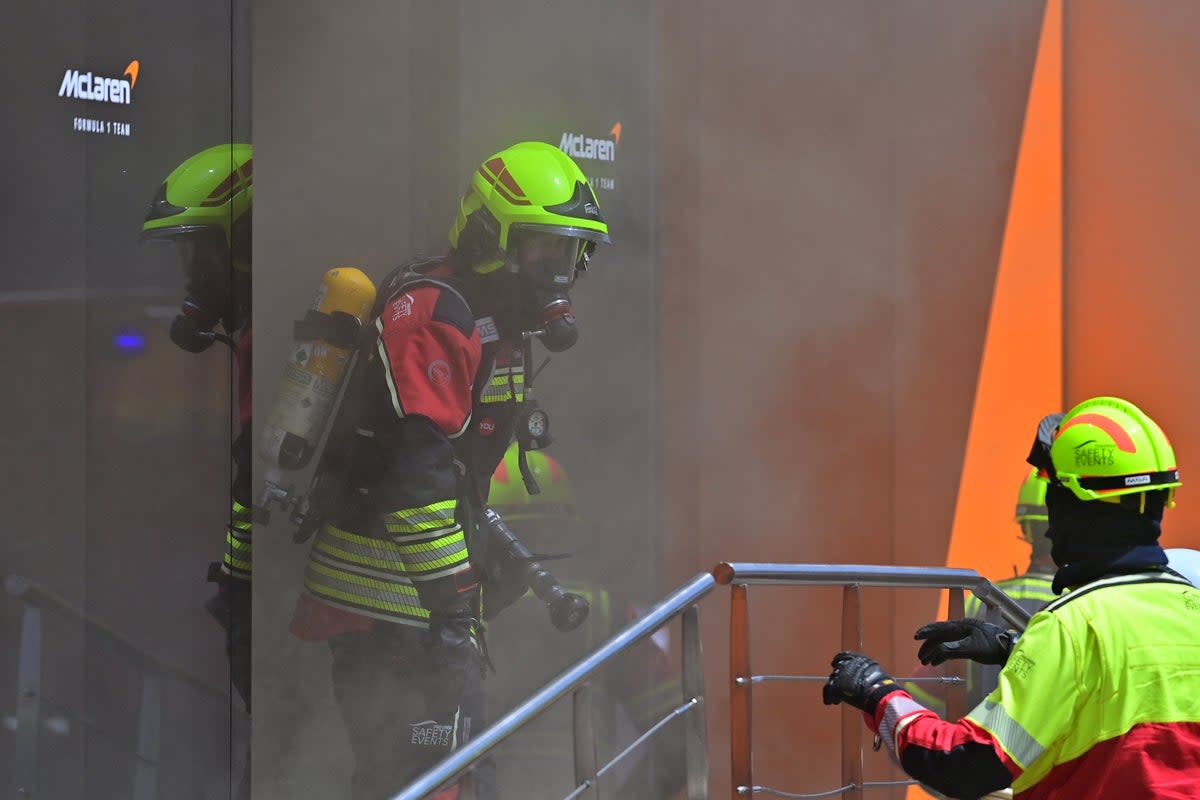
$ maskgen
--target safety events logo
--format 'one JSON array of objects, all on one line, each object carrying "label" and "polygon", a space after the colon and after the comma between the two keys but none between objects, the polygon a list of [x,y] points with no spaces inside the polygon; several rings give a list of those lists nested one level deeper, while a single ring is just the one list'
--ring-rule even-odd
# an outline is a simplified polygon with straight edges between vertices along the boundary
[{"label": "safety events logo", "polygon": [[[58,94],[60,98],[119,106],[131,105],[133,89],[136,85],[140,68],[139,60],[135,59],[129,63],[120,77],[110,77],[97,72],[70,67],[66,68],[60,83]],[[77,116],[72,121],[73,130],[84,133],[121,136],[127,137],[132,135],[132,125],[126,121]]]},{"label": "safety events logo", "polygon": [[[589,137],[582,133],[564,132],[560,138],[559,149],[578,160],[606,162],[616,162],[616,156],[622,133],[622,124],[618,121],[612,126],[607,137]],[[611,190],[615,188],[615,179],[607,176],[591,176],[590,181],[595,189]]]}]

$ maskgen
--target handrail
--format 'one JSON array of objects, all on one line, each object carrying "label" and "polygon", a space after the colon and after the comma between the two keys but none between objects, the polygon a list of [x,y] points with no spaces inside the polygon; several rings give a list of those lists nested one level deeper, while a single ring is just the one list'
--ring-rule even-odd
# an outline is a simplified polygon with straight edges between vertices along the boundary
[{"label": "handrail", "polygon": [[552,704],[583,683],[593,673],[634,644],[644,639],[706,595],[718,584],[712,575],[706,572],[698,574],[651,609],[648,613],[632,622],[573,666],[566,669],[544,687],[469,742],[419,777],[391,800],[418,800],[436,791],[456,778],[475,761],[493,749],[527,723],[541,714]]},{"label": "handrail", "polygon": [[[723,561],[710,572],[697,575],[557,677],[480,734],[414,780],[390,800],[421,800],[451,783],[485,755],[569,693],[579,689],[591,675],[629,647],[646,638],[675,617],[683,614],[684,683],[682,704],[601,769],[595,771],[594,742],[576,731],[577,786],[567,797],[595,796],[595,779],[673,718],[690,713],[687,747],[689,800],[708,797],[703,710],[705,702],[702,675],[688,666],[700,663],[697,603],[717,585],[731,585],[730,673],[731,753],[733,760],[733,798],[761,792],[786,797],[820,797],[859,792],[864,788],[904,784],[912,781],[862,781],[861,720],[843,710],[843,787],[826,792],[799,795],[752,784],[750,777],[750,687],[761,680],[805,680],[812,676],[752,676],[749,667],[749,623],[746,587],[751,584],[843,585],[843,646],[850,650],[861,646],[860,586],[950,589],[949,617],[963,617],[963,590],[969,590],[989,609],[1020,630],[1027,624],[1030,614],[982,575],[967,569],[863,565],[789,564]],[[950,677],[934,679],[961,693],[964,682],[961,662],[949,662]],[[587,688],[575,696],[576,713],[587,715]],[[848,748],[853,748],[859,763],[850,765]],[[585,769],[579,769],[581,750]]]},{"label": "handrail", "polygon": [[[842,711],[842,786],[828,791],[798,794],[753,783],[752,732],[753,685],[766,676],[754,676],[750,666],[750,619],[746,586],[756,584],[841,585],[843,589],[842,612],[842,650],[860,650],[862,645],[861,587],[949,589],[948,618],[964,617],[964,590],[969,589],[993,613],[997,613],[1018,629],[1023,630],[1031,615],[987,579],[972,570],[871,565],[740,563],[721,563],[712,571],[718,582],[731,586],[730,629],[730,721],[731,799],[764,794],[787,798],[819,798],[845,795],[861,799],[863,789],[910,784],[914,781],[864,781],[863,776],[863,728],[858,713],[845,706]],[[946,714],[953,719],[964,711],[963,662],[953,660],[946,665],[950,672]],[[768,676],[774,680],[801,680],[815,676]]]},{"label": "handrail", "polygon": [[720,584],[847,585],[905,588],[968,589],[986,605],[997,607],[1005,620],[1023,630],[1031,616],[1015,601],[984,577],[970,569],[873,565],[787,564],[744,562],[724,562],[714,567],[713,574]]},{"label": "handrail", "polygon": [[23,576],[9,574],[4,580],[6,593],[22,601],[22,620],[18,653],[15,751],[12,774],[13,795],[17,797],[37,797],[38,757],[38,737],[41,717],[42,681],[43,615],[48,610],[82,622],[87,630],[98,635],[130,663],[141,670],[142,684],[133,766],[132,800],[154,800],[157,796],[164,680],[172,679],[190,688],[199,695],[228,704],[231,694],[143,650],[127,638],[51,590]]},{"label": "handrail", "polygon": [[23,576],[9,574],[5,579],[5,588],[8,594],[27,603],[44,608],[48,608],[80,621],[90,630],[98,634],[128,657],[130,661],[140,664],[165,677],[173,678],[206,696],[222,702],[230,701],[231,696],[228,691],[215,686],[192,674],[141,649],[129,639],[51,590]]}]

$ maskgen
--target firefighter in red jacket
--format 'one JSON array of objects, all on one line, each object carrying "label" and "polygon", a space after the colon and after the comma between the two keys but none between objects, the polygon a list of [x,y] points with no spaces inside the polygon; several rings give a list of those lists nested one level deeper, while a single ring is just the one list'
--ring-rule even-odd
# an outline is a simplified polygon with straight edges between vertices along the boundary
[{"label": "firefighter in red jacket", "polygon": [[823,694],[825,704],[848,703],[865,712],[867,723],[910,776],[952,797],[973,798],[1010,785],[1018,799],[1179,800],[1196,797],[1200,776],[1200,590],[1167,567],[1167,558],[1158,543],[1163,510],[1171,505],[1180,480],[1173,449],[1160,427],[1137,407],[1119,398],[1099,397],[1042,420],[1029,461],[1048,482],[1046,498],[1057,594],[1071,590],[1036,614],[1020,638],[996,625],[980,625],[964,637],[953,622],[944,624],[944,637],[933,632],[922,647],[923,661],[954,656],[1003,665],[997,688],[958,723],[948,723],[912,699],[873,659],[859,653],[839,652]]},{"label": "firefighter in red jacket", "polygon": [[332,654],[332,681],[356,760],[351,796],[358,800],[387,798],[482,727],[479,684],[486,658],[479,620],[490,602],[479,538],[490,478],[520,424],[536,429],[524,400],[526,341],[535,336],[550,350],[566,350],[578,337],[568,293],[598,243],[609,243],[607,228],[587,178],[567,155],[549,144],[525,141],[493,155],[476,170],[451,230],[449,255],[400,267],[381,282],[372,322],[376,341],[362,351],[354,382],[357,409],[341,411],[334,427],[351,429],[349,445],[324,457],[318,471],[341,477],[317,505],[328,507],[326,521],[314,539],[292,630],[299,638],[328,641]]}]

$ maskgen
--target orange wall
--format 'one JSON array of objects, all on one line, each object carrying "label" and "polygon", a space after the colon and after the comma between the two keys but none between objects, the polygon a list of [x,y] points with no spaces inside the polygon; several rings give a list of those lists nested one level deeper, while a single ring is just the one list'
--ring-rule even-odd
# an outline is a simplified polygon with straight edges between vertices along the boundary
[{"label": "orange wall", "polygon": [[[725,3],[679,1],[659,7],[660,140],[663,396],[667,582],[672,584],[722,559],[943,565],[952,524],[1043,8],[1042,2],[974,4],[908,3],[901,9],[865,2],[754,5],[754,13]],[[755,781],[793,792],[837,787],[837,712],[818,705],[816,684],[770,684],[756,709]],[[838,592],[752,588],[755,671],[823,673],[837,645]],[[892,644],[930,614],[930,598],[869,594],[865,641],[874,654],[906,666],[913,649]],[[727,674],[722,601],[705,604],[715,788],[727,785],[725,709],[719,704]],[[868,775],[891,775],[886,758],[868,757]]]},{"label": "orange wall", "polygon": [[1193,366],[1194,343],[1200,339],[1200,316],[1194,307],[1200,294],[1200,228],[1196,218],[1200,200],[1200,97],[1193,88],[1200,61],[1200,5],[1159,0],[1134,4],[1109,0],[1067,3],[1065,21],[1065,296],[1066,401],[1070,404],[1100,393],[1126,395],[1156,419],[1173,440],[1185,483],[1177,509],[1166,514],[1163,541],[1168,546],[1200,547],[1200,506],[1191,488],[1200,473],[1200,428],[1193,419],[1200,402],[1200,373]]}]

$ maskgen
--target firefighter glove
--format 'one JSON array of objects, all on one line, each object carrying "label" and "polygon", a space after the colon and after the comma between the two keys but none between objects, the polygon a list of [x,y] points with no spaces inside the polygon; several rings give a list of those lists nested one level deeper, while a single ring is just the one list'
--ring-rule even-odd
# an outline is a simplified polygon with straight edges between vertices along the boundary
[{"label": "firefighter glove", "polygon": [[1007,661],[1016,640],[1016,634],[999,626],[979,619],[968,618],[959,620],[929,623],[918,629],[914,635],[915,640],[924,640],[918,651],[919,662],[926,665],[939,665],[950,659],[968,659],[981,664],[1004,665]]},{"label": "firefighter glove", "polygon": [[432,681],[426,696],[427,711],[437,718],[452,718],[461,700],[462,693],[473,675],[482,675],[483,658],[479,642],[479,621],[465,611],[460,614],[431,613],[430,624],[431,639],[429,653]]},{"label": "firefighter glove", "polygon": [[826,705],[834,705],[844,702],[869,714],[874,714],[879,702],[887,695],[900,688],[892,677],[874,660],[863,654],[843,651],[837,654],[831,662],[833,670],[823,689],[823,700]]}]

